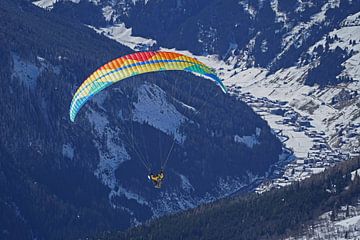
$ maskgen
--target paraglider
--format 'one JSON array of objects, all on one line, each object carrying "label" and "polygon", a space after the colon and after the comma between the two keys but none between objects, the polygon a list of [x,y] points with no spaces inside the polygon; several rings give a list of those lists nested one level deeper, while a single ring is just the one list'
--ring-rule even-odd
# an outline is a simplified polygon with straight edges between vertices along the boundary
[{"label": "paraglider", "polygon": [[148,176],[149,180],[150,180],[154,183],[154,187],[157,188],[161,188],[162,183],[165,177],[164,171],[162,170],[157,174],[150,173]]},{"label": "paraglider", "polygon": [[77,90],[73,97],[70,108],[70,119],[73,123],[78,113],[84,104],[92,97],[99,92],[112,84],[136,75],[152,72],[174,70],[179,70],[196,73],[212,79],[221,87],[222,91],[226,93],[226,88],[212,69],[194,58],[189,57],[178,53],[158,51],[159,52],[139,52],[123,56],[107,63],[101,67],[88,77]]},{"label": "paraglider", "polygon": [[[218,78],[214,70],[196,59],[185,55],[173,52],[157,51],[154,52],[151,51],[147,52],[138,52],[120,57],[107,63],[98,69],[93,73],[83,82],[74,95],[71,103],[69,112],[71,121],[74,122],[77,115],[83,105],[95,95],[112,84],[139,74],[162,71],[179,70],[198,74],[206,78],[209,78],[215,82],[225,94],[227,91],[226,87],[223,84],[220,78]],[[149,174],[148,177],[154,184],[155,188],[160,188],[164,177],[164,173],[162,169],[158,174]],[[164,164],[165,165],[174,146],[174,141]],[[143,161],[144,166],[151,172],[150,167]],[[134,152],[139,152],[136,148]]]}]

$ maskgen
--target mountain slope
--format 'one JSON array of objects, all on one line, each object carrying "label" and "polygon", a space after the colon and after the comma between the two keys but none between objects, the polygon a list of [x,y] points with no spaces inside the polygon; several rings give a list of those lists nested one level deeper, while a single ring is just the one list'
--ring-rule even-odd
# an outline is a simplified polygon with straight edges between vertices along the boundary
[{"label": "mountain slope", "polygon": [[[0,60],[3,66],[0,70],[1,147],[0,190],[0,207],[5,211],[1,218],[1,238],[16,239],[71,239],[101,231],[125,228],[136,225],[161,215],[186,209],[230,195],[256,185],[268,172],[271,165],[283,159],[282,145],[265,122],[245,104],[234,97],[225,95],[211,82],[186,73],[156,73],[138,77],[121,85],[117,85],[90,101],[80,113],[76,123],[71,123],[68,117],[68,110],[73,93],[85,77],[98,66],[131,50],[96,33],[92,30],[55,13],[42,10],[25,1],[4,0],[0,6]],[[166,183],[162,191],[155,191],[146,178],[147,172],[129,140],[129,134],[133,137],[154,166],[154,171],[175,138],[174,150],[168,165]]]},{"label": "mountain slope", "polygon": [[[199,55],[216,54],[226,60],[233,52],[239,59],[239,65],[252,66],[268,67],[272,73],[279,69],[297,64],[298,59],[302,56],[307,49],[331,31],[339,26],[346,17],[359,11],[360,7],[358,1],[319,1],[309,2],[277,0],[267,1],[185,1],[170,0],[128,1],[124,0],[112,1],[90,1],[85,0],[72,3],[66,1],[60,1],[53,5],[52,11],[59,12],[66,16],[73,12],[72,17],[84,23],[99,27],[104,27],[122,23],[131,28],[135,35],[157,40],[159,46],[187,50]],[[83,5],[90,5],[103,15],[98,14],[91,19],[94,25],[80,17],[89,11]]]},{"label": "mountain slope", "polygon": [[[127,14],[120,13],[125,1],[101,1],[93,5],[99,9],[109,8],[115,20],[109,20],[96,31],[127,45],[134,49],[142,49],[162,47],[185,49],[195,54],[203,54],[213,59],[213,54],[224,61],[220,65],[218,61],[208,61],[215,68],[228,85],[244,88],[242,93],[249,92],[256,98],[266,97],[271,101],[289,102],[284,106],[290,108],[305,117],[316,119],[312,124],[318,132],[326,131],[327,142],[331,148],[351,153],[357,151],[358,142],[356,138],[346,139],[336,133],[340,131],[356,135],[353,124],[359,124],[358,104],[356,100],[358,85],[360,78],[358,70],[359,60],[358,18],[360,6],[358,1],[320,1],[310,2],[277,0],[267,1],[247,1],[243,2],[233,1],[212,1],[205,4],[198,2],[191,4],[186,1],[176,4],[176,1],[168,1],[168,5],[164,5],[162,1],[150,0],[145,5],[143,1],[127,2]],[[174,24],[169,24],[178,19],[178,15],[162,17],[161,12],[179,12],[181,21]],[[68,8],[82,14],[83,11],[77,3]],[[54,7],[53,11],[62,7],[64,3],[60,1]],[[152,32],[159,29],[166,29],[160,33]],[[285,130],[288,126],[280,126],[281,130]],[[146,37],[141,39],[130,34]],[[148,26],[159,26],[154,29]],[[304,149],[293,149],[298,152]],[[103,18],[107,14],[103,11]],[[279,128],[275,124],[272,128]],[[198,9],[192,13],[192,9]],[[293,143],[289,147],[293,148]]]},{"label": "mountain slope", "polygon": [[359,159],[354,159],[318,175],[315,175],[301,183],[297,183],[285,188],[265,193],[260,195],[252,194],[248,196],[224,200],[176,215],[162,218],[143,226],[132,229],[125,233],[113,234],[107,234],[96,239],[156,239],[161,238],[170,239],[282,239],[287,236],[299,233],[303,226],[315,219],[323,212],[331,210],[335,219],[341,206],[358,202],[360,195],[359,175],[355,176],[352,172],[359,168]]},{"label": "mountain slope", "polygon": [[[359,86],[359,39],[357,34],[359,25],[359,1],[299,1],[295,0],[249,1],[209,1],[205,4],[198,0],[194,6],[188,1],[159,1],[155,0],[143,1],[120,1],[61,1],[54,5],[52,10],[75,21],[90,24],[96,31],[138,50],[161,47],[185,49],[197,54],[206,55],[199,57],[214,67],[230,89],[232,96],[240,99],[248,104],[267,121],[274,131],[294,155],[291,162],[284,168],[276,164],[272,168],[279,178],[265,183],[258,188],[259,192],[288,185],[292,182],[301,180],[349,158],[353,155],[359,155],[359,127],[360,121],[358,92]],[[95,173],[111,190],[111,197],[115,196],[115,200],[119,199],[117,194],[125,195],[131,199],[142,202],[143,198],[128,192],[117,182],[125,171],[112,156],[128,158],[124,151],[117,151],[113,144],[101,144],[100,149],[110,148],[104,151],[99,161],[107,164],[100,164]],[[196,173],[191,177],[181,172],[176,181],[184,187],[181,191],[185,192],[176,204],[171,203],[157,202],[152,210],[155,215],[175,209],[183,209],[209,198],[188,199],[189,191],[194,184],[202,185],[198,178],[189,185],[187,180],[197,178]],[[236,142],[251,146],[256,140],[257,127],[252,125],[251,129],[238,135],[234,132],[231,137]],[[149,89],[156,94],[150,98],[159,103],[164,95],[156,86],[147,85],[139,92],[144,93]],[[217,186],[231,193],[231,186],[241,190],[242,184],[229,180],[225,185],[222,178]],[[100,106],[94,105],[88,111],[93,119],[106,120],[93,112],[104,107],[100,100]],[[176,127],[186,114],[180,110],[171,112],[172,116],[177,116]],[[90,9],[96,13],[91,21],[83,16]],[[164,126],[157,125],[155,118],[150,126],[164,130]],[[108,129],[102,124],[97,124],[92,120],[97,129]],[[113,126],[109,143],[115,142]],[[252,179],[254,174],[245,174],[247,180]],[[223,154],[213,154],[217,160]],[[171,195],[167,194],[161,195],[161,200]],[[113,167],[123,170],[117,174]],[[108,133],[100,136],[108,140]],[[142,101],[137,107],[147,106]],[[71,153],[71,144],[65,147]],[[177,154],[179,162],[184,158]],[[139,34],[142,38],[130,36]],[[125,160],[123,167],[130,162]]]},{"label": "mountain slope", "polygon": [[[4,211],[1,218],[1,239],[34,239],[74,237],[91,229],[102,229],[106,226],[117,226],[126,216],[109,206],[105,188],[98,181],[87,169],[89,163],[70,160],[61,156],[62,143],[66,135],[71,136],[69,125],[65,127],[67,109],[73,82],[84,76],[79,71],[94,67],[107,56],[116,51],[128,52],[120,45],[100,37],[84,27],[72,24],[21,1],[3,1],[0,7],[1,49],[1,107],[1,141],[1,206]],[[89,224],[86,219],[95,220]],[[11,215],[14,219],[9,222]]]}]

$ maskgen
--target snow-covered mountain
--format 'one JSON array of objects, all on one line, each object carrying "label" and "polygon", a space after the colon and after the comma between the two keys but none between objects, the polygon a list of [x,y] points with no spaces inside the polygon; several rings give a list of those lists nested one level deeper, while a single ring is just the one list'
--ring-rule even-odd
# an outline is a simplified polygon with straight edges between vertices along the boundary
[{"label": "snow-covered mountain", "polygon": [[[0,116],[0,213],[1,238],[26,239],[53,239],[76,238],[99,231],[115,229],[125,229],[161,215],[195,207],[238,192],[250,190],[275,170],[270,167],[287,159],[288,153],[266,123],[248,106],[235,96],[225,95],[211,82],[190,74],[176,72],[156,73],[138,77],[120,84],[97,96],[84,107],[75,123],[70,122],[68,112],[72,95],[86,76],[103,63],[133,51],[93,30],[102,31],[101,27],[79,24],[73,17],[86,15],[62,16],[56,6],[49,12],[22,0],[4,0],[0,6],[0,61],[2,65],[0,72],[1,87]],[[160,168],[159,162],[165,158],[173,142],[174,146],[166,170],[166,182],[160,192],[155,190],[147,178],[148,172],[141,163],[152,163],[154,172]],[[134,47],[145,38],[133,38],[128,31],[121,39],[127,39],[128,46]],[[85,7],[95,13],[98,5],[88,3]],[[82,3],[66,2],[72,6],[78,6]],[[155,44],[154,40],[146,40],[145,44]]]},{"label": "snow-covered mountain", "polygon": [[[120,223],[97,227],[101,229],[127,227],[160,215],[193,207],[256,186],[266,177],[276,178],[261,185],[256,191],[261,192],[300,180],[359,153],[359,45],[359,20],[360,2],[352,0],[316,1],[286,0],[249,0],[245,1],[197,0],[37,0],[31,2],[47,11],[30,7],[20,1],[12,5],[7,1],[2,7],[14,11],[36,12],[35,16],[26,16],[33,21],[8,18],[20,23],[18,29],[29,29],[7,37],[1,51],[5,65],[3,77],[12,79],[10,90],[3,94],[4,110],[4,124],[1,142],[5,147],[4,156],[10,155],[19,162],[29,159],[43,159],[40,169],[30,160],[30,181],[40,185],[54,193],[61,200],[76,206],[76,196],[91,202],[93,193],[87,187],[87,179],[96,187],[102,208],[106,209],[107,219],[121,219]],[[137,83],[127,86],[126,91],[116,87],[96,97],[83,112],[75,126],[67,121],[67,104],[63,104],[64,98],[68,101],[82,79],[103,62],[134,50],[160,49],[186,52],[215,68],[230,90],[229,96],[211,98],[202,91],[189,103],[184,96],[169,94],[167,82],[184,78],[198,79],[189,75],[155,74],[145,84]],[[168,187],[160,192],[154,192],[145,177],[147,173],[141,166],[141,158],[130,145],[123,129],[129,129],[129,123],[140,131],[131,133],[149,143],[142,150],[150,155],[151,160],[158,158],[157,136],[162,139],[165,146],[169,145],[173,134],[176,140],[173,158],[169,165]],[[18,122],[19,112],[7,109],[8,103],[14,104],[20,101],[8,92],[21,96],[21,110],[34,117],[41,112],[41,118],[32,117],[31,129],[26,121]],[[195,117],[190,113],[201,105],[193,105],[207,98],[211,101],[200,115]],[[74,181],[81,182],[74,187],[72,195],[60,187],[65,180],[72,185]],[[12,200],[6,207],[16,213],[24,207]],[[58,41],[47,38],[46,29],[56,29]],[[24,146],[12,143],[17,139],[23,138],[24,132],[28,138]],[[272,129],[246,106],[244,102],[265,119]],[[103,36],[117,41],[128,48],[123,48]],[[53,18],[44,23],[38,19],[47,18],[49,13]],[[88,37],[76,43],[72,37],[81,39],[83,35]],[[27,25],[26,21],[37,22],[38,26]],[[67,28],[76,29],[70,34],[65,34]],[[48,80],[61,78],[64,83]],[[133,111],[124,111],[124,104]],[[47,142],[54,142],[50,148],[46,147]],[[90,39],[96,39],[95,44],[89,44]],[[4,27],[9,20],[3,17]],[[131,101],[127,100],[130,92],[133,97]],[[24,51],[36,46],[35,51]],[[16,123],[11,129],[9,122]],[[201,146],[194,145],[203,142]]]},{"label": "snow-covered mountain", "polygon": [[[299,164],[295,164],[285,171],[289,172],[304,167],[304,162],[311,163],[305,171],[300,170],[300,175],[307,176],[313,172],[320,172],[327,166],[359,153],[359,101],[358,95],[360,75],[359,70],[359,20],[360,2],[344,0],[324,1],[273,0],[269,1],[169,1],[152,0],[146,1],[129,1],[124,8],[125,1],[98,1],[94,4],[100,8],[103,15],[93,27],[96,31],[136,50],[156,48],[167,48],[186,49],[215,68],[235,94],[244,100],[264,117],[295,154]],[[84,11],[78,3],[70,6],[60,1],[54,6],[54,11],[58,9],[73,9],[77,12]],[[324,162],[324,156],[332,155],[329,162]],[[112,11],[102,11],[106,8]]]}]

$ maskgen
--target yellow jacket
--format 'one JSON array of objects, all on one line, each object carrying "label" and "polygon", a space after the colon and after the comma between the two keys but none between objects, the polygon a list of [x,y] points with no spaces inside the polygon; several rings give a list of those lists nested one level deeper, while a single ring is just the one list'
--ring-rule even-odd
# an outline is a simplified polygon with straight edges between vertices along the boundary
[{"label": "yellow jacket", "polygon": [[150,177],[150,179],[153,181],[157,181],[155,182],[160,181],[164,179],[164,173],[162,172],[158,173],[160,174],[155,175],[151,174]]}]

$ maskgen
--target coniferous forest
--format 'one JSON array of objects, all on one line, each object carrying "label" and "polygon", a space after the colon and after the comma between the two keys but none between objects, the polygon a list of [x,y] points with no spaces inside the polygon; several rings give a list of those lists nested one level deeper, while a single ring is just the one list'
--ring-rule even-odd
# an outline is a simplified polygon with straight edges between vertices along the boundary
[{"label": "coniferous forest", "polygon": [[356,174],[352,179],[352,172],[360,168],[360,159],[358,158],[343,163],[320,174],[314,175],[310,178],[302,182],[298,182],[287,187],[262,194],[250,194],[243,196],[237,196],[230,199],[225,199],[196,209],[159,219],[137,228],[132,229],[126,232],[114,233],[105,233],[93,239],[105,239],[109,240],[122,239],[215,239],[280,239],[290,234],[301,233],[301,226],[305,226],[321,214],[330,210],[334,215],[341,206],[356,202],[360,195],[360,176]]}]

